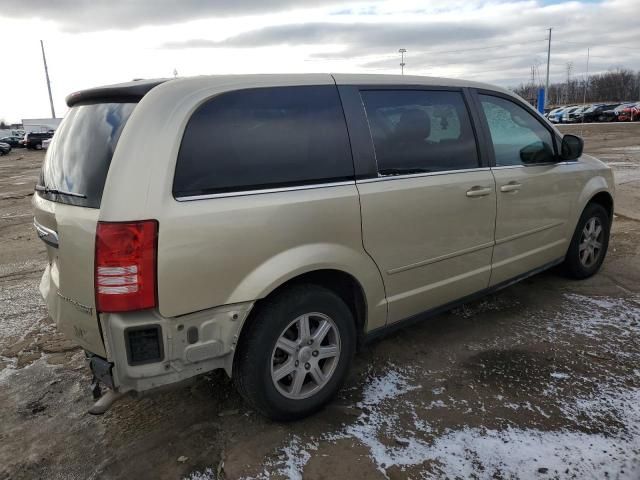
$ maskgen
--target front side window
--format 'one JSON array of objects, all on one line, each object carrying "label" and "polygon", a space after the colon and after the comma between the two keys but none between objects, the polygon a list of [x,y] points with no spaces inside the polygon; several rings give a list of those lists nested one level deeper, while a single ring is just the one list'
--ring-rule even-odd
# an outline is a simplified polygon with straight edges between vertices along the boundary
[{"label": "front side window", "polygon": [[495,156],[496,166],[506,166],[543,163],[553,162],[555,158],[552,135],[533,115],[520,106],[513,102],[500,97],[479,94],[484,113],[490,130]]},{"label": "front side window", "polygon": [[460,92],[416,90],[368,90],[361,92],[374,145],[379,174],[383,176],[465,169],[479,167],[475,139],[464,100]]},{"label": "front side window", "polygon": [[172,193],[177,197],[333,182],[353,179],[354,171],[347,131],[339,97],[335,86],[297,86],[240,90],[225,93],[203,104],[191,117],[185,130],[178,157]]}]

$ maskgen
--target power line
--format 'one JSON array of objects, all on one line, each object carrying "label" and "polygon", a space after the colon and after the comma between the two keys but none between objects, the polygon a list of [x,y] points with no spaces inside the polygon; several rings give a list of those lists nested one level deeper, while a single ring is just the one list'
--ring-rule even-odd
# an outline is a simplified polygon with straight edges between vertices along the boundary
[{"label": "power line", "polygon": [[598,42],[597,44],[592,44],[583,42],[581,43],[562,40],[556,40],[556,42],[572,45],[592,48],[611,47],[627,49],[636,51],[640,51],[640,48],[623,45],[602,43]]}]

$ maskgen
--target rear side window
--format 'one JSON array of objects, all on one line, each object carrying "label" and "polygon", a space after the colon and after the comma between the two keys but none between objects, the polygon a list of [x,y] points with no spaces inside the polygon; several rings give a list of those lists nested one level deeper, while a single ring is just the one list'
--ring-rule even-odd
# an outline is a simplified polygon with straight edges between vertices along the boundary
[{"label": "rear side window", "polygon": [[354,175],[349,142],[342,108],[335,86],[300,86],[250,89],[230,92],[213,98],[201,106],[189,120],[182,141],[177,161],[172,193],[177,197],[333,182],[352,179]]},{"label": "rear side window", "polygon": [[384,176],[474,168],[479,167],[475,138],[465,103],[461,93],[448,91],[404,90],[361,91],[374,145],[379,174]]},{"label": "rear side window", "polygon": [[117,142],[124,127],[136,104],[132,103],[100,103],[98,104],[76,106],[70,109],[55,134],[46,155],[37,189],[40,196],[57,202],[93,208],[99,208],[108,171]]}]

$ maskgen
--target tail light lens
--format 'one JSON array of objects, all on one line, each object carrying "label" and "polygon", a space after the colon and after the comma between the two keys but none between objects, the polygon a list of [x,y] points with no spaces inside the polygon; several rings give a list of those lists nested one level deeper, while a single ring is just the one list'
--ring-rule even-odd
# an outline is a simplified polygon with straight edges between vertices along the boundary
[{"label": "tail light lens", "polygon": [[152,308],[156,306],[156,269],[158,222],[154,220],[135,222],[98,222],[96,237],[95,277],[96,309],[101,312],[120,312]]}]

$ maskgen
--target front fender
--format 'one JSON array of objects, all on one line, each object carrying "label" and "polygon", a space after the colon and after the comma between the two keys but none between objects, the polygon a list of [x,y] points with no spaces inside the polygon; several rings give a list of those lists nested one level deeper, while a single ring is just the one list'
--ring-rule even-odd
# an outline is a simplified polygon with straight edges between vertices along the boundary
[{"label": "front fender", "polygon": [[364,329],[368,330],[386,325],[386,303],[384,289],[380,274],[374,262],[365,252],[352,249],[343,245],[328,243],[305,244],[282,252],[269,258],[247,275],[231,294],[227,303],[236,303],[248,298],[263,299],[286,282],[306,273],[321,270],[337,270],[348,274],[355,278],[360,284],[366,297],[367,311],[367,323]]},{"label": "front fender", "polygon": [[598,194],[605,191],[611,198],[613,202],[614,198],[614,184],[612,175],[609,171],[609,175],[598,175],[589,179],[584,186],[576,202],[570,225],[571,225],[571,232],[575,231],[579,219],[587,204]]}]

